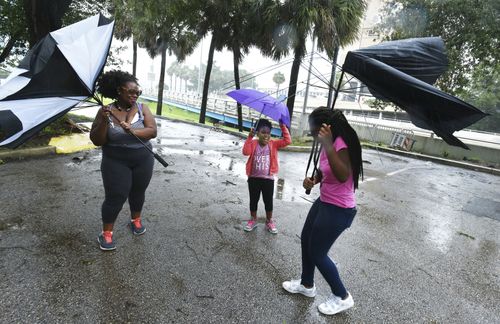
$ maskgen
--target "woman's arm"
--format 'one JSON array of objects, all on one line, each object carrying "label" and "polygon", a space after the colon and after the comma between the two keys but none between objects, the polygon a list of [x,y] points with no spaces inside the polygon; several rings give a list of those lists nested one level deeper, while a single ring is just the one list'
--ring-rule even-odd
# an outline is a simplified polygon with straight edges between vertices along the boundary
[{"label": "woman's arm", "polygon": [[141,139],[145,140],[149,140],[157,136],[157,126],[154,117],[151,112],[147,105],[142,104],[142,108],[143,107],[142,111],[144,118],[144,128],[134,129],[130,128],[130,124],[124,121],[119,124],[127,131],[131,132]]},{"label": "woman's arm", "polygon": [[333,145],[333,140],[330,125],[323,124],[319,132],[318,136],[325,150],[332,173],[337,179],[339,181],[343,183],[347,181],[351,172],[351,167],[349,155],[347,149],[342,149],[337,152]]},{"label": "woman's arm", "polygon": [[109,117],[109,113],[108,106],[105,106],[100,108],[95,118],[91,128],[90,134],[90,138],[94,145],[99,146],[106,144],[107,140],[107,132],[109,125],[108,121]]}]

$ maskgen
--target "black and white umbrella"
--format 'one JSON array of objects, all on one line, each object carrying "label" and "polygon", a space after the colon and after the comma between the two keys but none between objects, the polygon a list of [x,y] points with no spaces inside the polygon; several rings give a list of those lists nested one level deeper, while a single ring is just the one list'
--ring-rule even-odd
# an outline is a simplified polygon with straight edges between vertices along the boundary
[{"label": "black and white umbrella", "polygon": [[41,40],[32,48],[14,71],[8,77],[0,88],[0,146],[15,148],[33,136],[44,127],[65,114],[81,101],[94,96],[95,81],[101,72],[105,64],[111,43],[114,25],[113,21],[99,14],[50,33]]}]

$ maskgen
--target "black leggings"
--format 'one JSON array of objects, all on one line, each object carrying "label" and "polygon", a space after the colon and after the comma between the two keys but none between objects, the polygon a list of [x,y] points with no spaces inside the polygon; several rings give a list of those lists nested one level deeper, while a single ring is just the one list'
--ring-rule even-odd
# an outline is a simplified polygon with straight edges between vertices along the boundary
[{"label": "black leggings", "polygon": [[101,170],[105,192],[105,199],[102,205],[102,219],[103,223],[108,224],[114,223],[125,202],[128,198],[131,213],[141,211],[145,200],[145,192],[148,186],[152,176],[154,161],[153,155],[145,148],[136,149],[104,146],[103,149],[103,156],[101,164]]},{"label": "black leggings", "polygon": [[262,192],[263,199],[265,207],[266,212],[273,212],[273,203],[274,183],[274,179],[268,179],[248,177],[248,185],[250,197],[250,212],[256,212],[257,210],[258,202],[260,198],[260,193]]}]

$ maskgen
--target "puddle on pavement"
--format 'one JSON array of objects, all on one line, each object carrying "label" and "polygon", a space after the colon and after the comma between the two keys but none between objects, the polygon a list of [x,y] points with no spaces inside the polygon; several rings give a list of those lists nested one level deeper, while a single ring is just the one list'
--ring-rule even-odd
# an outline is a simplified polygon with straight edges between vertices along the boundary
[{"label": "puddle on pavement", "polygon": [[8,229],[12,229],[14,230],[23,228],[23,219],[20,217],[14,217],[4,220],[0,220],[0,231],[3,231]]},{"label": "puddle on pavement", "polygon": [[203,155],[203,162],[207,163],[210,166],[215,167],[221,170],[231,171],[238,176],[246,178],[245,163],[243,159],[237,159],[226,154],[222,152],[213,150],[196,150],[180,149],[168,147],[161,147],[156,150],[160,155],[167,156],[172,155],[199,156]]},{"label": "puddle on pavement", "polygon": [[288,181],[283,178],[277,178],[275,181],[275,185],[274,198],[279,200],[286,201],[306,203],[313,203],[316,197],[312,195],[310,196],[305,194],[303,187],[300,185],[291,183],[288,179]]},{"label": "puddle on pavement", "polygon": [[[203,162],[208,164],[208,166],[217,168],[224,171],[229,171],[240,178],[245,182],[247,178],[246,173],[246,157],[236,158],[222,152],[213,150],[195,150],[181,149],[169,147],[158,147],[158,153],[164,156],[174,155],[197,156],[203,155]],[[275,183],[274,198],[279,200],[295,202],[312,203],[315,198],[310,196],[305,195],[304,190],[299,182],[295,183],[291,181],[288,181],[283,178],[276,178]]]},{"label": "puddle on pavement", "polygon": [[444,217],[438,217],[429,219],[428,224],[428,229],[427,240],[433,243],[434,248],[438,250],[443,253],[445,253],[449,250],[451,243],[453,233],[450,222]]}]

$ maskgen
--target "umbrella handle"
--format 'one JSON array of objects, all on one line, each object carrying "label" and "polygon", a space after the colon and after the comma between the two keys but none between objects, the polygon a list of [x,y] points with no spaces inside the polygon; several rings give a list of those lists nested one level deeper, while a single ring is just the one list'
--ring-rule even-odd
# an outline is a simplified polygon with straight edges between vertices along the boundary
[{"label": "umbrella handle", "polygon": [[262,112],[261,112],[257,120],[254,128],[255,132],[257,131],[257,127],[259,123],[260,119],[262,115]]},{"label": "umbrella handle", "polygon": [[165,167],[168,167],[169,164],[159,155],[157,153],[153,153],[154,158]]}]

